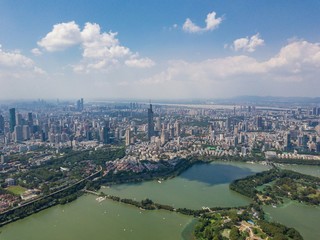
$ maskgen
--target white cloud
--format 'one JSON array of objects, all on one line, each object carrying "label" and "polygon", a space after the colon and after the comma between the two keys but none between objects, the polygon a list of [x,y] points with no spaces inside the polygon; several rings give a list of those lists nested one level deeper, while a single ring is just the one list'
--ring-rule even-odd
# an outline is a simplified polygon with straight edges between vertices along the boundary
[{"label": "white cloud", "polygon": [[27,68],[31,68],[34,64],[32,60],[28,58],[17,52],[9,52],[3,51],[0,47],[0,66],[3,67],[14,67]]},{"label": "white cloud", "polygon": [[310,43],[306,41],[297,41],[288,44],[282,48],[276,56],[264,61],[259,61],[251,57],[242,55],[230,57],[211,59],[199,62],[172,61],[166,70],[150,78],[139,81],[139,85],[160,84],[170,84],[176,82],[189,82],[198,85],[205,82],[217,83],[218,82],[236,82],[240,79],[256,79],[256,81],[296,82],[310,81],[308,80],[317,79],[320,72],[320,43]]},{"label": "white cloud", "polygon": [[4,77],[23,78],[30,76],[35,76],[41,74],[45,74],[45,73],[41,68],[37,67],[33,61],[29,58],[23,55],[18,51],[3,51],[0,44],[0,78]]},{"label": "white cloud", "polygon": [[38,56],[42,55],[42,52],[37,48],[33,48],[31,51],[31,52],[34,56]]},{"label": "white cloud", "polygon": [[135,82],[135,86],[131,86],[130,89],[143,89],[143,92],[150,95],[145,97],[154,97],[163,98],[165,92],[165,97],[170,98],[198,97],[217,98],[224,98],[232,96],[247,95],[267,95],[290,96],[319,96],[319,91],[317,87],[319,84],[318,76],[320,75],[320,43],[312,43],[301,40],[289,43],[280,49],[279,52],[272,57],[264,60],[257,59],[253,57],[243,55],[219,58],[215,58],[197,62],[177,61],[171,61],[165,70],[150,77],[141,78]]},{"label": "white cloud", "polygon": [[150,67],[154,65],[153,61],[147,58],[137,58],[128,47],[122,46],[117,38],[117,32],[101,32],[101,29],[99,25],[95,23],[86,23],[82,31],[81,31],[79,26],[73,21],[68,23],[61,23],[54,26],[52,31],[46,35],[46,37],[39,41],[38,45],[49,51],[59,51],[75,45],[80,45],[82,48],[82,59],[79,64],[74,65],[73,68],[75,72],[84,72],[88,73],[92,71],[105,71],[116,65],[124,63],[129,66],[141,68]]},{"label": "white cloud", "polygon": [[90,58],[101,58],[108,57],[106,58],[120,57],[124,56],[130,53],[129,49],[120,45],[119,40],[116,38],[117,34],[112,32],[106,33],[100,33],[100,27],[98,24],[86,23],[85,27],[81,33],[82,39],[83,53],[83,57]]},{"label": "white cloud", "polygon": [[222,18],[216,18],[216,13],[214,12],[212,12],[208,14],[206,20],[205,19],[206,25],[206,30],[213,30],[217,28],[220,24],[222,22]]},{"label": "white cloud", "polygon": [[241,38],[234,40],[233,44],[231,48],[235,50],[235,51],[239,51],[241,50],[245,52],[254,52],[258,46],[263,46],[264,44],[264,40],[260,38],[260,36],[258,32],[257,34],[250,37],[250,40],[249,37]]},{"label": "white cloud", "polygon": [[290,43],[281,49],[279,53],[276,56],[265,62],[266,67],[275,71],[280,72],[287,74],[294,74],[303,76],[303,74],[308,75],[320,72],[320,43],[312,43],[305,41],[296,41]]},{"label": "white cloud", "polygon": [[195,33],[203,31],[203,29],[195,24],[194,24],[188,17],[183,25],[183,30],[190,33]]},{"label": "white cloud", "polygon": [[50,32],[42,39],[38,42],[38,45],[51,52],[64,50],[65,49],[69,47],[73,46],[81,42],[81,35],[79,27],[74,21],[70,21],[72,22],[57,24],[53,26],[53,30]]},{"label": "white cloud", "polygon": [[170,65],[167,70],[150,78],[144,79],[139,83],[146,84],[158,84],[160,83],[180,81],[185,82],[192,82],[200,84],[200,82],[211,81],[223,81],[231,77],[250,73],[251,74],[255,74],[265,72],[265,68],[259,64],[256,60],[247,56],[236,56],[234,57],[230,57],[214,59],[210,59],[200,62],[173,61],[170,62]]},{"label": "white cloud", "polygon": [[206,26],[202,28],[198,26],[194,23],[188,18],[186,20],[184,24],[183,25],[183,30],[190,33],[198,33],[202,32],[211,31],[215,29],[221,24],[222,20],[222,17],[216,18],[216,13],[213,11],[207,15],[205,22],[206,22]]},{"label": "white cloud", "polygon": [[130,67],[146,68],[154,66],[155,64],[151,59],[147,58],[139,58],[141,59],[135,58],[131,58],[133,59],[129,59],[125,61],[125,64]]}]

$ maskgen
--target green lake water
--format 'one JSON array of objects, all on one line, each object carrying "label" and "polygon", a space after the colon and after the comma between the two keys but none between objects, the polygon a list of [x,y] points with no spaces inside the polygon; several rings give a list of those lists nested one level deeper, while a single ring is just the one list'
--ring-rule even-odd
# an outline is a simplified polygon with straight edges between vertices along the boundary
[{"label": "green lake water", "polygon": [[291,201],[281,206],[277,206],[277,208],[273,208],[272,206],[263,206],[269,220],[278,222],[283,224],[289,227],[293,227],[298,230],[305,240],[320,240],[320,228],[319,230],[320,222],[320,207],[310,206],[296,202]]},{"label": "green lake water", "polygon": [[170,205],[174,207],[183,207],[195,209],[200,209],[204,206],[209,207],[217,207],[215,206],[225,207],[240,206],[250,204],[250,199],[230,190],[229,189],[229,183],[234,180],[268,169],[268,167],[264,165],[240,163],[215,162],[210,164],[196,164],[178,177],[160,182],[156,181],[153,181],[138,183],[114,185],[109,188],[101,189],[104,193],[125,198],[140,200],[147,198],[151,199],[155,202]]},{"label": "green lake water", "polygon": [[302,165],[282,165],[281,168],[294,171],[313,176],[320,177],[320,166]]},{"label": "green lake water", "polygon": [[66,205],[53,207],[36,214],[3,227],[1,229],[0,240],[88,240],[92,239],[121,240],[130,239],[134,240],[149,239],[154,239],[159,240],[166,239],[171,240],[182,239],[182,233],[187,226],[194,220],[190,217],[175,213],[164,211],[142,211],[137,208],[128,205],[106,200],[100,203],[96,202],[96,197],[91,195],[86,195],[71,203]]},{"label": "green lake water", "polygon": [[[0,228],[0,240],[76,240],[99,239],[131,239],[135,240],[152,239],[188,239],[195,221],[192,217],[165,211],[143,211],[132,206],[107,200],[98,203],[95,196],[86,195],[69,204],[56,206]],[[178,177],[160,182],[154,181],[130,184],[113,185],[109,188],[100,189],[109,194],[129,198],[134,198],[138,200],[149,198],[156,202],[171,205],[175,207],[186,207],[196,209],[206,206],[212,207],[217,206],[238,206],[250,203],[249,199],[229,190],[228,184],[233,180],[247,176],[268,169],[268,167],[256,164],[217,162],[209,164],[199,164],[193,166]],[[320,239],[313,237],[319,235],[305,235],[310,231],[317,232],[320,219],[320,212],[318,208],[308,207],[313,214],[305,210],[302,204],[292,204],[277,208],[265,208],[271,219],[297,228],[306,239]],[[289,214],[297,209],[298,216],[294,218]],[[304,224],[309,216],[313,216],[309,223]],[[288,215],[285,220],[283,215]]]}]

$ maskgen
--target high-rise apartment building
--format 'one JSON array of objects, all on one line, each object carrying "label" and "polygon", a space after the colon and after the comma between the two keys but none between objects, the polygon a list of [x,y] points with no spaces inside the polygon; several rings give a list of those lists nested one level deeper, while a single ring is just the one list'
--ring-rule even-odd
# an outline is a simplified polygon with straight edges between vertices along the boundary
[{"label": "high-rise apartment building", "polygon": [[131,131],[129,127],[126,131],[125,138],[126,147],[127,146],[129,146],[131,142]]},{"label": "high-rise apartment building", "polygon": [[174,125],[174,130],[175,132],[174,133],[175,137],[179,137],[180,135],[181,129],[181,125],[179,121],[176,121]]}]

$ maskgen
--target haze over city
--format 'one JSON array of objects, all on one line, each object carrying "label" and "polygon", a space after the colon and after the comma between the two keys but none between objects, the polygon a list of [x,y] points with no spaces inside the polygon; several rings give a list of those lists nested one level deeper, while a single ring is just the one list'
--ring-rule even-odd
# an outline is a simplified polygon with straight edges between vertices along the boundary
[{"label": "haze over city", "polygon": [[222,98],[246,95],[269,96],[318,96],[319,90],[315,86],[319,83],[320,49],[320,28],[319,1],[271,1],[196,1],[192,0],[182,1],[142,1],[39,1],[0,1],[0,99],[69,98],[142,98]]}]

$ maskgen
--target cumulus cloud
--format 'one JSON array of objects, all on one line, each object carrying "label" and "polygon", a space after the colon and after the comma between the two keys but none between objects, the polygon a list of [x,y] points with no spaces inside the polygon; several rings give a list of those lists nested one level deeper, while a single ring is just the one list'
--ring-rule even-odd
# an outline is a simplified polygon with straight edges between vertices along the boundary
[{"label": "cumulus cloud", "polygon": [[9,77],[20,78],[28,76],[35,75],[44,74],[45,73],[41,68],[37,67],[33,61],[29,58],[23,55],[18,51],[7,51],[3,50],[1,44],[0,47],[0,68],[1,72],[0,77]]},{"label": "cumulus cloud", "polygon": [[234,40],[233,44],[231,48],[235,50],[235,51],[239,51],[241,50],[245,52],[253,52],[255,51],[257,47],[264,45],[264,40],[260,38],[260,37],[259,33],[258,33],[250,37],[241,38]]},{"label": "cumulus cloud", "polygon": [[318,86],[318,77],[320,73],[320,43],[313,43],[302,40],[297,40],[287,44],[278,51],[273,57],[262,60],[249,56],[243,55],[208,59],[203,61],[191,62],[182,60],[169,62],[169,66],[165,70],[150,77],[146,77],[136,81],[136,89],[143,89],[152,97],[156,96],[162,98],[165,91],[167,98],[189,97],[192,96],[197,97],[220,98],[243,95],[268,95],[291,96],[305,96],[306,92],[310,96],[319,96],[319,90],[313,86]]},{"label": "cumulus cloud", "polygon": [[103,71],[107,70],[111,67],[123,63],[128,66],[132,67],[145,68],[153,66],[154,62],[150,59],[146,58],[138,58],[138,55],[131,52],[130,48],[121,45],[117,37],[117,32],[102,32],[99,24],[93,23],[86,23],[82,31],[74,21],[66,23],[62,23],[54,25],[53,30],[37,43],[38,45],[48,51],[59,51],[75,45],[80,45],[82,48],[82,60],[77,64],[73,66],[75,72],[80,72]]},{"label": "cumulus cloud", "polygon": [[217,28],[220,24],[222,22],[222,18],[216,18],[216,13],[214,12],[212,12],[208,14],[206,20],[205,19],[206,25],[206,30],[213,30]]},{"label": "cumulus cloud", "polygon": [[273,70],[279,73],[289,74],[293,75],[293,74],[301,76],[319,73],[320,69],[319,70],[320,64],[320,43],[312,43],[305,41],[296,41],[290,43],[281,49],[277,55],[265,62],[265,65],[268,70]]},{"label": "cumulus cloud", "polygon": [[38,42],[38,45],[51,52],[56,51],[60,51],[72,46],[73,46],[81,42],[81,35],[79,27],[74,21],[70,21],[72,22],[64,23],[60,23],[53,26],[53,30],[50,32],[42,39]]},{"label": "cumulus cloud", "polygon": [[203,29],[195,24],[194,24],[188,17],[183,25],[183,30],[187,32],[192,33],[202,32],[203,30]]},{"label": "cumulus cloud", "polygon": [[312,43],[302,40],[289,43],[285,46],[273,57],[264,61],[259,61],[251,57],[242,55],[222,58],[210,59],[199,62],[173,61],[166,70],[150,78],[148,78],[138,81],[142,85],[170,83],[179,81],[184,83],[191,82],[195,84],[199,84],[203,82],[218,82],[233,81],[235,82],[239,79],[256,79],[256,81],[284,81],[288,82],[307,81],[311,79],[316,79],[320,73],[320,43]]},{"label": "cumulus cloud", "polygon": [[216,13],[213,11],[207,15],[205,22],[206,22],[206,26],[202,28],[202,27],[197,26],[196,24],[192,22],[190,18],[187,18],[183,25],[183,29],[185,32],[194,33],[198,33],[202,32],[211,31],[215,29],[221,24],[222,20],[222,17],[216,18]]}]

